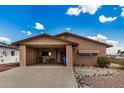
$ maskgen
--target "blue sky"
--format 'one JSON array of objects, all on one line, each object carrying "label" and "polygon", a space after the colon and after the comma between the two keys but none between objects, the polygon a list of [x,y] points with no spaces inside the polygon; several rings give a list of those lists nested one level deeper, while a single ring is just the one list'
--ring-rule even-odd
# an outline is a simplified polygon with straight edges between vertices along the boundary
[{"label": "blue sky", "polygon": [[25,6],[21,5],[23,6],[0,6],[0,38],[9,39],[13,42],[19,40],[36,35],[40,34],[41,33],[55,34],[60,33],[64,31],[68,31],[84,36],[89,36],[89,38],[96,39],[100,40],[105,42],[114,44],[120,48],[124,45],[124,38],[123,40],[124,32],[124,7],[115,5],[113,7],[112,5],[106,6],[108,5],[100,6],[69,6],[71,5],[62,6],[64,5],[58,6],[51,5],[47,6],[43,5],[39,6]]}]

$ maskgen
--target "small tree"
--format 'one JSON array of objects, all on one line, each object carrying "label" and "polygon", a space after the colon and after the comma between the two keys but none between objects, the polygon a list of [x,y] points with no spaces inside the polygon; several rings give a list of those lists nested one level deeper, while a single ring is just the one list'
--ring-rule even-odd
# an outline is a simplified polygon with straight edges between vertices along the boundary
[{"label": "small tree", "polygon": [[121,54],[120,55],[124,54],[124,50],[123,52],[120,48],[118,51],[117,49],[117,54]]},{"label": "small tree", "polygon": [[97,62],[98,66],[101,67],[108,67],[106,66],[110,65],[110,61],[109,58],[102,56],[104,57],[98,57]]},{"label": "small tree", "polygon": [[117,49],[117,54],[120,54],[121,52],[120,48],[118,51]]}]

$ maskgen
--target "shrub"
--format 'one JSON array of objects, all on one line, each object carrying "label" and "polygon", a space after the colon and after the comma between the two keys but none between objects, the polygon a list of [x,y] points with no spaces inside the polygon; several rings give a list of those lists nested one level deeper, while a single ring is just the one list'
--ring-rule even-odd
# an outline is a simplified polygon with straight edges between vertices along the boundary
[{"label": "shrub", "polygon": [[121,59],[117,59],[119,64],[123,66],[124,66],[124,58],[119,58]]},{"label": "shrub", "polygon": [[108,67],[106,66],[110,65],[110,61],[109,58],[105,57],[98,57],[97,61],[97,65],[100,67]]}]

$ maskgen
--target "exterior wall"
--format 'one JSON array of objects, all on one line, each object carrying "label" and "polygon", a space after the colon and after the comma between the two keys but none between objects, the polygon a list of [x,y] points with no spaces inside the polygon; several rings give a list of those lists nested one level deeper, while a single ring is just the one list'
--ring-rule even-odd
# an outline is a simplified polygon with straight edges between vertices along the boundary
[{"label": "exterior wall", "polygon": [[26,61],[26,65],[30,65],[38,63],[37,62],[37,50],[32,48],[27,47],[26,50],[26,57],[27,55]]},{"label": "exterior wall", "polygon": [[78,65],[76,64],[81,65],[92,66],[96,66],[97,64],[97,57],[99,56],[79,56],[78,55],[77,60],[75,63],[74,61],[74,65]]},{"label": "exterior wall", "polygon": [[72,45],[66,45],[66,65],[68,66],[72,66],[73,64],[73,52]]},{"label": "exterior wall", "polygon": [[[19,62],[19,50],[15,49],[8,48],[0,47],[0,64],[4,64],[11,63]],[[11,55],[11,51],[14,51],[15,53],[15,55],[13,56]],[[3,54],[3,52],[4,52],[4,53]]]},{"label": "exterior wall", "polygon": [[[100,56],[105,56],[106,54],[106,47],[107,46],[103,45],[87,40],[83,39],[73,36],[68,36],[68,38],[65,38],[65,36],[58,36],[61,38],[69,40],[75,42],[79,43],[79,45],[76,50],[76,48],[73,48],[74,54],[73,58],[74,60],[74,64],[85,65],[97,65],[97,57]],[[78,54],[78,50],[98,50],[101,52],[97,55],[99,56],[81,56]]]},{"label": "exterior wall", "polygon": [[27,58],[26,53],[26,45],[21,45],[20,48],[20,66],[26,66],[26,56]]}]

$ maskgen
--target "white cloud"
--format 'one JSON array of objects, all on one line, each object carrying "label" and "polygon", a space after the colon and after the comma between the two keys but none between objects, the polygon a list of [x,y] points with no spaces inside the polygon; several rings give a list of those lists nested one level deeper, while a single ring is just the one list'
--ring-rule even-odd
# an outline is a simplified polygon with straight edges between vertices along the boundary
[{"label": "white cloud", "polygon": [[107,54],[116,54],[117,50],[121,47],[118,47],[119,43],[119,41],[111,40],[107,38],[107,37],[100,34],[99,34],[95,36],[88,36],[88,38],[99,41],[105,43],[113,45],[113,47],[111,48],[107,48]]},{"label": "white cloud", "polygon": [[23,33],[27,35],[31,35],[33,33],[30,31],[20,31]]},{"label": "white cloud", "polygon": [[111,44],[115,46],[119,44],[119,41],[109,40],[107,40],[106,43]]},{"label": "white cloud", "polygon": [[66,14],[70,15],[74,15],[77,16],[81,13],[81,9],[79,7],[73,8],[70,7],[67,11]]},{"label": "white cloud", "polygon": [[0,37],[0,42],[2,42],[7,44],[11,44],[11,40],[9,38],[5,37]]},{"label": "white cloud", "polygon": [[97,36],[88,36],[88,38],[102,42],[105,42],[107,39],[108,38],[100,34],[97,34]]},{"label": "white cloud", "polygon": [[99,41],[105,43],[114,45],[118,45],[119,41],[116,41],[108,39],[107,37],[100,34],[95,35],[97,36],[88,36],[88,38]]},{"label": "white cloud", "polygon": [[122,8],[121,16],[124,17],[124,8]]},{"label": "white cloud", "polygon": [[117,19],[117,17],[105,17],[104,15],[100,15],[102,16],[99,16],[99,20],[101,23],[110,22],[111,22]]},{"label": "white cloud", "polygon": [[124,7],[124,5],[119,5],[120,7]]},{"label": "white cloud", "polygon": [[124,17],[124,10],[122,13],[121,11],[121,16]]},{"label": "white cloud", "polygon": [[23,31],[20,32],[25,33],[27,32],[23,30]]},{"label": "white cloud", "polygon": [[32,33],[33,32],[27,31],[27,35],[31,35]]},{"label": "white cloud", "polygon": [[68,27],[69,28],[66,28],[64,29],[68,31],[72,29]]},{"label": "white cloud", "polygon": [[35,25],[35,29],[40,30],[44,30],[44,28],[45,30],[44,25],[40,24],[42,23],[36,22]]},{"label": "white cloud", "polygon": [[92,15],[96,13],[97,10],[101,8],[102,7],[98,5],[94,6],[87,5],[84,5],[80,6],[83,13],[88,13]]},{"label": "white cloud", "polygon": [[92,15],[95,14],[98,9],[102,7],[98,5],[95,6],[87,5],[82,5],[74,8],[70,7],[67,11],[66,14],[70,15],[74,15],[77,16],[81,14],[82,13],[88,13]]}]

